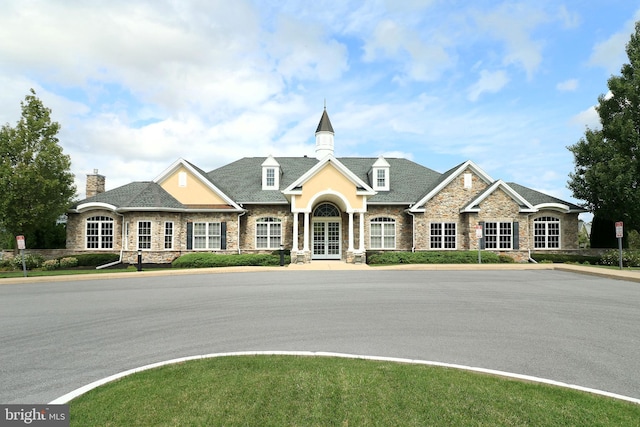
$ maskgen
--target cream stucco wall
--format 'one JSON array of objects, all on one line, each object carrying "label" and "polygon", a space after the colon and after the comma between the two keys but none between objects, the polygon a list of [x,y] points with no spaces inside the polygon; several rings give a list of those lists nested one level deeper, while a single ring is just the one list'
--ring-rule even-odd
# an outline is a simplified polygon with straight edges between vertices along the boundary
[{"label": "cream stucco wall", "polygon": [[364,209],[365,203],[365,196],[356,195],[357,190],[356,185],[352,182],[330,163],[328,163],[307,181],[303,185],[302,190],[302,194],[296,198],[296,208],[301,209],[314,207],[309,205],[313,198],[320,193],[324,193],[331,191],[338,193],[348,202],[349,206],[343,206],[342,200],[334,199],[330,200],[339,204],[341,209],[346,210],[349,208],[360,210]]},{"label": "cream stucco wall", "polygon": [[[201,205],[205,204],[218,205],[227,205],[225,201],[184,167],[182,166],[177,169],[159,185],[181,203],[187,205]],[[179,176],[180,172],[186,173],[187,177],[186,182],[186,186],[182,187],[179,186]]]}]

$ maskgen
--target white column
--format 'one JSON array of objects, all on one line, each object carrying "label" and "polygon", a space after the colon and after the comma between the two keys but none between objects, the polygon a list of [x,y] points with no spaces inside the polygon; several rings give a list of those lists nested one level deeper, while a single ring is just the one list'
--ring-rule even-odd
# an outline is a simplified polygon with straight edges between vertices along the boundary
[{"label": "white column", "polygon": [[359,223],[359,251],[364,252],[365,250],[364,237],[365,239],[364,232],[364,212],[360,212]]},{"label": "white column", "polygon": [[354,241],[353,212],[348,212],[349,218],[349,223],[348,230],[349,234],[348,239],[348,251],[353,253],[354,249]]},{"label": "white column", "polygon": [[298,214],[297,212],[293,212],[293,237],[292,248],[292,252],[297,252],[298,250]]},{"label": "white column", "polygon": [[310,213],[308,212],[304,212],[304,231],[303,229],[304,237],[304,243],[303,250],[307,252],[309,251],[309,219]]}]

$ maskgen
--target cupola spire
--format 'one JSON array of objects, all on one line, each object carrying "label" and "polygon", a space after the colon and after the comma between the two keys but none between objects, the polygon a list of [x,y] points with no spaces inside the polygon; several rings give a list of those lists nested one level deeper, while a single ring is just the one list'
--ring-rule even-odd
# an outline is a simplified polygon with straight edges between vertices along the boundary
[{"label": "cupola spire", "polygon": [[328,116],[326,109],[326,99],[323,112],[315,134],[316,138],[316,158],[319,160],[330,154],[334,155],[334,131]]}]

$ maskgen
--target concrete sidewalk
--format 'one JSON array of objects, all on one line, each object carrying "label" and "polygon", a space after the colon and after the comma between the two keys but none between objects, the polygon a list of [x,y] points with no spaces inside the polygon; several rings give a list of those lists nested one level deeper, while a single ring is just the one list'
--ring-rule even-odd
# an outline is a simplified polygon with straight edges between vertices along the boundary
[{"label": "concrete sidewalk", "polygon": [[9,278],[0,278],[0,285],[7,284],[17,284],[79,281],[84,280],[125,279],[171,275],[219,274],[228,273],[294,271],[365,271],[388,270],[419,271],[452,271],[531,270],[558,270],[591,275],[640,283],[640,270],[619,270],[588,266],[565,264],[550,264],[545,263],[537,264],[530,263],[522,264],[518,263],[510,264],[406,264],[383,266],[370,266],[366,264],[349,264],[339,260],[315,261],[305,264],[292,264],[281,267],[257,267],[249,266],[189,269],[150,269],[137,272],[127,272],[49,276]]}]

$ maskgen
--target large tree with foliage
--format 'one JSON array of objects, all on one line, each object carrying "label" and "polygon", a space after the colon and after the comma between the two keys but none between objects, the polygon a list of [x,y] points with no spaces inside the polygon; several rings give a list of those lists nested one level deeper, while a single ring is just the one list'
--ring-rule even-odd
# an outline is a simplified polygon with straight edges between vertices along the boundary
[{"label": "large tree with foliage", "polygon": [[625,49],[630,62],[621,67],[621,75],[609,77],[608,83],[609,93],[600,95],[598,99],[599,104],[596,108],[600,118],[601,128],[595,129],[587,129],[583,138],[576,144],[567,148],[574,154],[575,170],[570,176],[569,187],[573,192],[574,197],[586,201],[585,206],[601,219],[611,221],[625,221],[625,228],[640,230],[640,64],[640,22],[636,22],[634,32]]},{"label": "large tree with foliage", "polygon": [[70,170],[70,157],[64,154],[57,137],[60,127],[59,123],[51,121],[51,110],[45,107],[32,88],[30,92],[21,103],[22,115],[14,128],[7,124],[0,129],[0,229],[11,236],[24,235],[28,238],[42,233],[56,223],[56,219],[66,211],[75,194],[74,177]]}]

